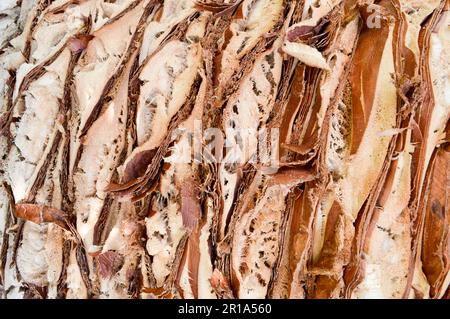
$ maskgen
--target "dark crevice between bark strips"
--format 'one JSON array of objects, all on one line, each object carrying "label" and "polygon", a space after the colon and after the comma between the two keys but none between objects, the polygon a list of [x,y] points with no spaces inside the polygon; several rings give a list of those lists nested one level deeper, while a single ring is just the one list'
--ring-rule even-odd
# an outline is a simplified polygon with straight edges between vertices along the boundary
[{"label": "dark crevice between bark strips", "polygon": [[287,295],[281,296],[275,295],[280,289],[284,291],[289,283],[289,279],[285,279],[285,274],[283,269],[281,269],[283,263],[286,263],[286,259],[290,252],[290,245],[285,243],[289,243],[290,237],[289,227],[296,213],[295,208],[295,203],[300,197],[303,191],[300,187],[294,187],[286,199],[286,207],[285,211],[282,215],[280,229],[280,239],[278,245],[278,249],[279,253],[274,265],[268,287],[266,298],[277,298],[284,297]]},{"label": "dark crevice between bark strips", "polygon": [[225,4],[223,0],[217,0],[216,2],[198,1],[196,1],[195,5],[197,9],[212,12],[217,17],[227,16],[231,15],[236,11],[238,7],[243,1],[244,0],[239,0],[231,1],[230,3],[226,3]]},{"label": "dark crevice between bark strips", "polygon": [[24,292],[24,299],[46,299],[46,298],[48,291],[47,285],[42,287],[29,283],[24,282],[22,289]]},{"label": "dark crevice between bark strips", "polygon": [[136,264],[134,268],[130,268],[127,272],[127,278],[128,282],[127,291],[128,295],[132,298],[137,299],[139,298],[142,290],[143,282],[143,274],[140,268],[142,258],[145,258],[145,256],[139,255],[136,260]]},{"label": "dark crevice between bark strips", "polygon": [[44,184],[46,177],[47,170],[51,167],[52,162],[57,158],[58,154],[57,150],[61,145],[61,141],[63,137],[62,133],[58,131],[56,135],[51,148],[40,169],[27,197],[26,202],[33,202],[39,190]]},{"label": "dark crevice between bark strips", "polygon": [[100,246],[102,245],[105,239],[104,236],[104,231],[108,218],[109,212],[111,208],[113,201],[112,197],[109,195],[107,195],[104,201],[104,203],[101,211],[97,221],[94,227],[93,240],[93,245]]},{"label": "dark crevice between bark strips", "polygon": [[[289,221],[289,226],[287,229],[289,241],[287,247],[288,247],[287,262],[286,287],[284,292],[287,296],[291,296],[291,291],[296,288],[300,290],[304,296],[307,296],[310,280],[307,270],[310,265],[309,261],[311,256],[313,223],[317,210],[319,199],[324,194],[324,188],[319,180],[304,183],[304,185],[298,195],[294,198],[292,206],[292,217]],[[312,190],[318,196],[311,196]]]},{"label": "dark crevice between bark strips", "polygon": [[73,244],[72,241],[65,240],[63,245],[62,258],[63,263],[60,276],[58,280],[57,287],[57,299],[65,299],[67,292],[67,284],[66,280],[67,276],[67,269],[70,257],[70,253],[73,248]]},{"label": "dark crevice between bark strips", "polygon": [[7,258],[8,250],[10,243],[10,239],[9,228],[16,223],[15,212],[15,203],[14,198],[11,187],[7,182],[3,182],[2,187],[7,194],[8,201],[7,206],[8,204],[8,212],[6,218],[5,226],[3,236],[2,244],[0,254],[0,282],[2,286],[6,288],[5,285],[5,268],[9,266],[7,266]]},{"label": "dark crevice between bark strips", "polygon": [[14,237],[13,245],[12,250],[12,258],[11,263],[8,267],[15,267],[16,275],[17,279],[20,281],[22,278],[17,263],[17,252],[23,237],[23,229],[25,224],[25,220],[18,219],[16,225],[16,233]]},{"label": "dark crevice between bark strips", "polygon": [[[4,114],[7,114],[8,116],[4,115],[0,117],[0,135],[6,134],[9,144],[11,138],[10,133],[8,130],[9,115],[12,110],[13,106],[13,97],[14,89],[16,82],[16,71],[10,71],[12,70],[8,71],[10,75],[9,79],[6,82],[7,87],[6,102],[6,106]],[[10,147],[9,145],[8,148]]]},{"label": "dark crevice between bark strips", "polygon": [[[69,165],[71,127],[68,124],[72,115],[72,105],[71,92],[73,77],[73,71],[81,55],[81,51],[71,55],[69,66],[65,81],[63,97],[64,101],[61,105],[60,112],[62,116],[62,126],[65,134],[62,146],[62,159],[60,177],[60,188],[62,196],[62,200],[61,207],[63,211],[68,212],[73,220],[76,215],[73,209],[73,203],[70,198],[71,189],[69,187],[69,183],[70,179],[69,174]],[[67,277],[67,269],[70,257],[70,252],[74,249],[80,250],[83,249],[75,245],[82,245],[82,242],[74,243],[71,241],[64,241],[62,253],[62,267],[57,286],[57,298],[64,299],[67,293],[67,285],[66,281]],[[90,33],[92,23],[91,19],[88,19],[86,29],[81,35],[86,35]],[[76,225],[76,221],[72,222]],[[77,251],[77,255],[81,253]],[[83,262],[83,258],[79,258]]]},{"label": "dark crevice between bark strips", "polygon": [[[230,6],[233,10],[225,12],[221,11],[222,14],[211,16],[206,26],[206,33],[200,45],[204,48],[204,64],[206,79],[206,92],[207,100],[204,106],[202,117],[203,130],[213,127],[217,127],[221,128],[220,119],[222,112],[222,108],[215,107],[215,85],[217,85],[217,76],[220,71],[217,61],[220,57],[221,47],[219,47],[220,39],[224,36],[225,43],[222,45],[224,48],[229,40],[223,30],[228,30],[233,16],[241,1],[236,1],[235,4]],[[219,165],[213,161],[209,161],[206,165],[201,166],[201,171],[200,178],[206,194],[203,198],[204,203],[203,207],[203,211],[207,210],[206,205],[207,196],[211,196],[215,209],[220,211],[222,204],[220,183],[218,177]],[[211,264],[214,265],[217,255],[217,248],[219,225],[219,215],[214,213],[208,241]],[[212,8],[208,8],[209,11],[215,12]],[[210,154],[214,156],[217,154]]]}]

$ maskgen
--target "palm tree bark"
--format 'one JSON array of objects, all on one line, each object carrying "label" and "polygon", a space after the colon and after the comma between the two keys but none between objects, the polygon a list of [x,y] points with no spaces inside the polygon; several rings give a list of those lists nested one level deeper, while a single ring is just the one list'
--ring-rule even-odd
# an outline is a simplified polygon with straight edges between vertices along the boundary
[{"label": "palm tree bark", "polygon": [[449,207],[450,23],[449,0],[330,0],[322,1],[292,0],[3,0],[0,6],[0,298],[447,298],[450,280]]}]

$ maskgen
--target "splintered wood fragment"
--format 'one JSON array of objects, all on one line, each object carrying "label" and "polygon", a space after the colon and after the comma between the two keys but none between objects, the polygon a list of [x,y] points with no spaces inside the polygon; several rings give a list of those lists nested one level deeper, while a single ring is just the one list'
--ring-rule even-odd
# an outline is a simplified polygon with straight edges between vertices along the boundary
[{"label": "splintered wood fragment", "polygon": [[102,253],[98,256],[99,268],[99,273],[102,278],[106,279],[110,278],[118,272],[123,265],[124,263],[124,258],[122,255],[115,251],[109,251]]},{"label": "splintered wood fragment", "polygon": [[48,206],[44,205],[32,204],[16,204],[15,209],[15,213],[17,217],[38,224],[48,223],[52,223],[56,224],[66,230],[70,230],[68,223],[69,219],[69,215],[61,210]]},{"label": "splintered wood fragment", "polygon": [[184,181],[181,188],[181,214],[183,222],[184,227],[192,231],[197,225],[201,214],[201,210],[199,200],[199,192],[198,183],[195,183],[193,179],[189,179]]},{"label": "splintered wood fragment", "polygon": [[314,180],[317,176],[310,171],[310,170],[302,168],[282,168],[277,173],[273,175],[269,175],[269,185],[282,185],[299,184]]},{"label": "splintered wood fragment", "polygon": [[286,41],[283,46],[283,51],[289,55],[294,57],[298,59],[303,63],[309,66],[330,71],[330,67],[321,52],[317,50],[317,49],[306,44]]}]

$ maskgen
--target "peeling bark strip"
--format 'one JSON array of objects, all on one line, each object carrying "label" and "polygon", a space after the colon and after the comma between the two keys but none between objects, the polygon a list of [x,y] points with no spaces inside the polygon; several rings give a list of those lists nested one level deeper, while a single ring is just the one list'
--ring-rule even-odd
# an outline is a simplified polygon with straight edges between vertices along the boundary
[{"label": "peeling bark strip", "polygon": [[45,223],[54,223],[63,228],[69,231],[68,220],[68,215],[62,211],[54,208],[42,205],[28,204],[16,204],[15,211],[16,217],[38,224]]},{"label": "peeling bark strip", "polygon": [[450,70],[450,0],[333,0],[311,1],[281,0],[38,0],[34,1],[2,1],[0,13],[0,298],[445,298],[449,298],[450,271],[449,242],[450,216],[450,107],[448,99]]}]

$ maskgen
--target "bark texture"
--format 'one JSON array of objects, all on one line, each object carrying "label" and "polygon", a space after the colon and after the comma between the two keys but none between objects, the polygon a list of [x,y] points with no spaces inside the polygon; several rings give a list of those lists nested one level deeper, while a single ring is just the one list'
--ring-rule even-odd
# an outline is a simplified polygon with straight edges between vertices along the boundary
[{"label": "bark texture", "polygon": [[[450,244],[450,25],[450,0],[24,0],[0,0],[0,298],[444,298],[449,296]],[[273,146],[261,160],[261,144]],[[257,140],[254,132],[267,132]]]}]

